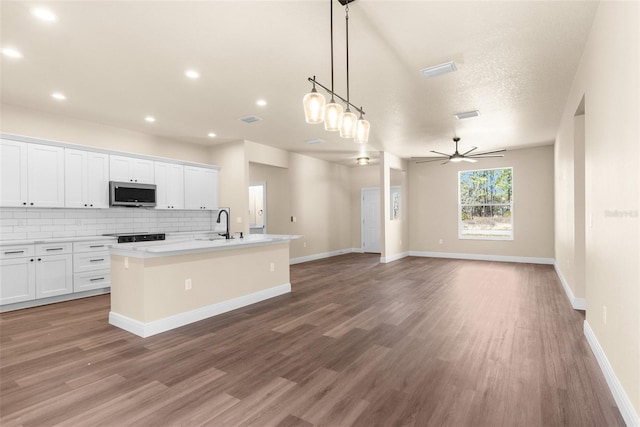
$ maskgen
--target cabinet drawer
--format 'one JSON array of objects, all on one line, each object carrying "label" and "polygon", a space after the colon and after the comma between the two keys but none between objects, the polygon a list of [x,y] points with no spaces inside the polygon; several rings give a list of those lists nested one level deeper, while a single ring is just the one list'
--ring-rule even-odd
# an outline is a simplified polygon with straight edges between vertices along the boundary
[{"label": "cabinet drawer", "polygon": [[4,246],[0,247],[0,259],[8,259],[25,257],[34,256],[35,252],[35,244],[27,244],[25,245],[20,245]]},{"label": "cabinet drawer", "polygon": [[102,270],[110,268],[110,256],[109,252],[104,250],[99,252],[78,253],[74,254],[74,272],[76,273],[88,271]]},{"label": "cabinet drawer", "polygon": [[67,254],[71,253],[72,249],[72,242],[64,242],[62,243],[35,244],[35,251],[37,256],[46,255],[54,255]]},{"label": "cabinet drawer", "polygon": [[87,252],[99,252],[107,250],[111,246],[116,243],[115,239],[111,240],[94,241],[86,242],[77,242],[73,243],[73,249],[74,253]]},{"label": "cabinet drawer", "polygon": [[79,292],[96,289],[106,288],[110,287],[110,270],[105,270],[95,271],[80,273],[76,273],[74,276],[74,281],[73,286],[74,292]]}]

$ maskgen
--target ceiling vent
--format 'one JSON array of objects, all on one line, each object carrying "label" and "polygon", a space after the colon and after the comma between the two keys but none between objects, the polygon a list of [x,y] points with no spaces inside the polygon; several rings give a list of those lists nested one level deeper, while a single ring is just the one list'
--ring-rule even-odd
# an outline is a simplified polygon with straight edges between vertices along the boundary
[{"label": "ceiling vent", "polygon": [[247,123],[252,123],[257,122],[262,120],[263,119],[259,117],[254,115],[249,115],[251,116],[247,116],[239,118],[240,121]]},{"label": "ceiling vent", "polygon": [[432,78],[440,75],[445,74],[456,71],[457,70],[454,61],[449,62],[430,67],[426,68],[420,70],[423,74],[425,78]]},{"label": "ceiling vent", "polygon": [[480,114],[481,113],[477,110],[473,110],[473,111],[464,112],[455,114],[455,116],[458,120],[470,118],[479,116]]},{"label": "ceiling vent", "polygon": [[320,139],[313,139],[305,141],[309,144],[320,144],[325,142],[324,140]]}]

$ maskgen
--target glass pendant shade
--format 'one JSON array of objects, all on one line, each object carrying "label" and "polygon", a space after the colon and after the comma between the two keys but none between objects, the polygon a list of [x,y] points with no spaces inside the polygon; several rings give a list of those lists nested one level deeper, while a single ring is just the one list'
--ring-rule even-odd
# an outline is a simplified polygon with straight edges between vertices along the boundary
[{"label": "glass pendant shade", "polygon": [[367,157],[360,157],[358,158],[357,159],[357,165],[369,165],[369,160],[371,160]]},{"label": "glass pendant shade", "polygon": [[347,109],[342,116],[342,121],[340,129],[340,136],[343,138],[354,138],[355,136],[357,118],[355,114],[353,113],[347,107]]},{"label": "glass pendant shade", "polygon": [[324,116],[325,130],[330,131],[339,131],[340,129],[343,112],[343,108],[339,103],[338,105],[332,97],[330,103],[326,104],[324,108]]},{"label": "glass pendant shade", "polygon": [[354,142],[362,144],[367,143],[369,138],[370,124],[367,120],[361,118],[357,121],[355,133]]},{"label": "glass pendant shade", "polygon": [[325,102],[325,97],[320,93],[318,93],[314,86],[311,92],[305,95],[303,99],[303,104],[305,115],[306,122],[310,124],[318,124],[323,121]]}]

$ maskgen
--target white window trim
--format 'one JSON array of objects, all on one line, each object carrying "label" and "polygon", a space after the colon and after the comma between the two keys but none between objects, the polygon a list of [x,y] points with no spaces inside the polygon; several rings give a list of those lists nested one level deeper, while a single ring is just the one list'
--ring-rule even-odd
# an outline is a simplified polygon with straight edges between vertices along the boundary
[{"label": "white window trim", "polygon": [[[497,241],[513,241],[515,233],[513,218],[514,218],[514,205],[513,200],[515,192],[514,187],[513,167],[499,167],[497,168],[473,169],[458,171],[458,180],[457,184],[458,188],[458,209],[457,213],[458,231],[458,240],[474,240]],[[460,204],[460,180],[461,174],[475,171],[496,170],[502,170],[504,169],[511,169],[512,173],[511,191],[512,195],[510,203],[488,204]],[[511,224],[511,230],[508,234],[498,231],[488,230],[485,235],[479,235],[467,234],[463,232],[462,213],[463,206],[509,206],[511,214],[510,218]],[[491,233],[495,235],[495,237],[490,237]]]}]

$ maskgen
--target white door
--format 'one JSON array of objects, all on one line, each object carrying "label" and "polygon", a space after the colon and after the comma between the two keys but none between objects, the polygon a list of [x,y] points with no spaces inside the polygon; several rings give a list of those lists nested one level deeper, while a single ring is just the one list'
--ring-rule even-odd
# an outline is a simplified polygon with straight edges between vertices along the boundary
[{"label": "white door", "polygon": [[0,206],[14,207],[27,205],[28,198],[27,185],[27,145],[21,142],[6,140],[2,140],[0,147]]},{"label": "white door", "polygon": [[378,188],[373,189],[362,189],[361,219],[362,223],[361,231],[362,239],[362,248],[364,252],[377,253],[381,253],[380,244],[380,192]]},{"label": "white door", "polygon": [[29,206],[40,207],[64,207],[64,149],[61,147],[50,146],[37,144],[28,144],[28,184]]}]

